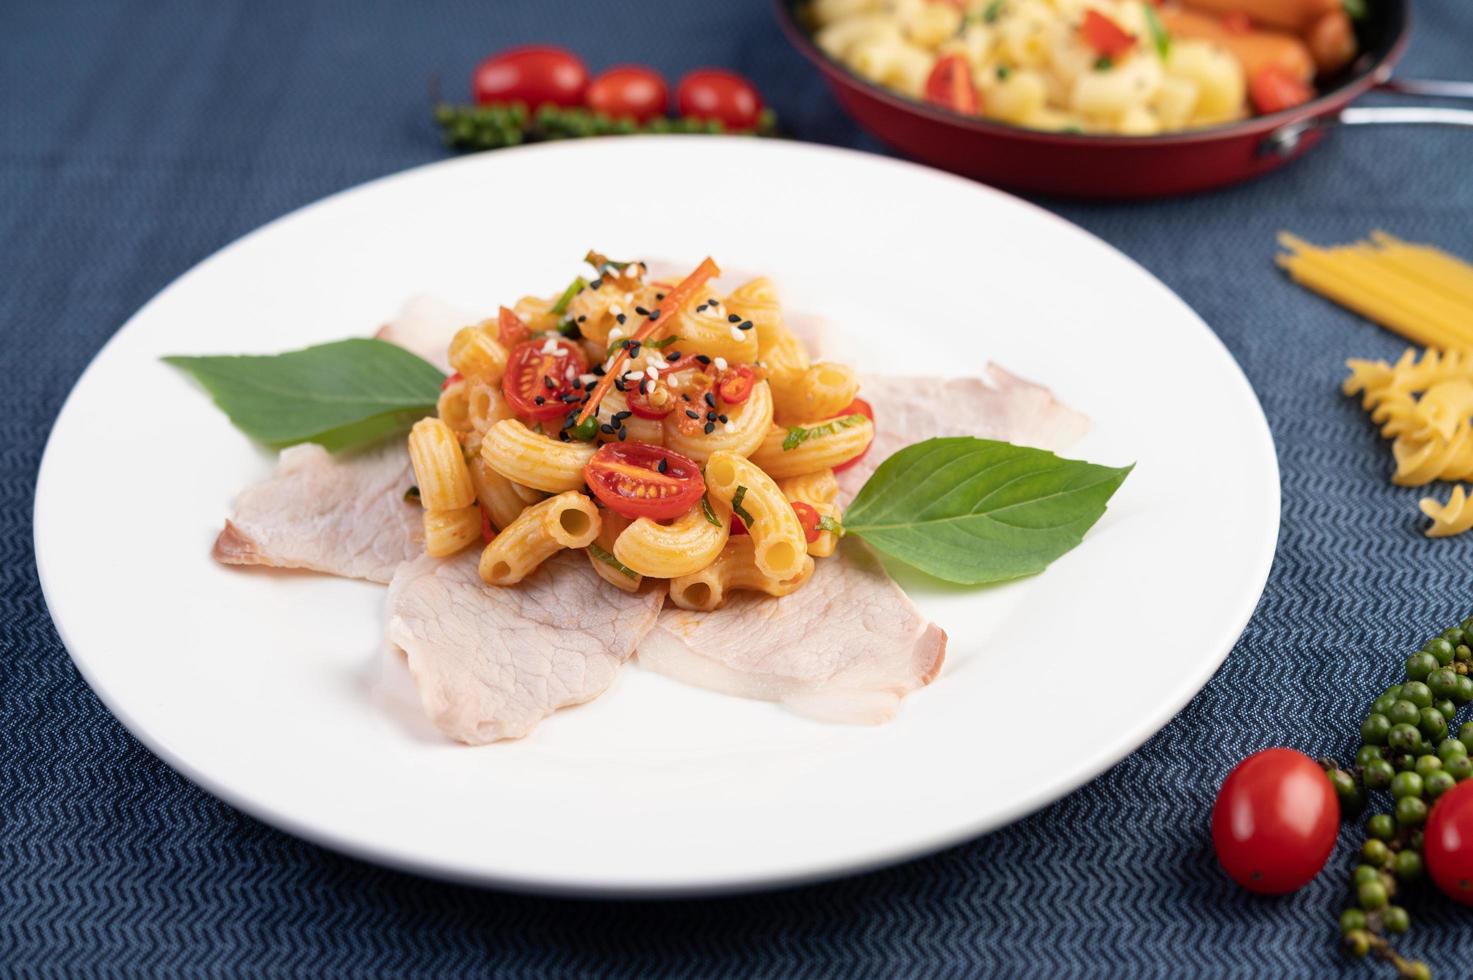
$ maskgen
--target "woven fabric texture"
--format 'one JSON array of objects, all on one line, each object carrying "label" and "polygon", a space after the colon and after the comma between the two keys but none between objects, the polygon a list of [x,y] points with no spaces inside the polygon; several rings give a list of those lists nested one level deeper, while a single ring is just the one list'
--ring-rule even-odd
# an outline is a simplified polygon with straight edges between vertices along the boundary
[{"label": "woven fabric texture", "polygon": [[[1130,253],[1198,309],[1244,367],[1268,413],[1283,469],[1283,532],[1262,605],[1218,675],[1161,734],[1087,787],[1008,829],[921,861],[819,886],[726,900],[610,903],[529,898],[447,886],[372,867],[296,840],[237,813],[170,771],[109,716],[72,667],[43,605],[32,556],[31,496],[45,436],[67,392],[96,350],[143,302],[198,260],[265,221],[336,190],[444,155],[427,115],[426,82],[438,72],[452,91],[485,52],[518,42],[559,41],[583,52],[594,66],[646,60],[672,76],[700,64],[729,65],[755,78],[796,137],[880,151],[844,118],[813,71],[783,41],[766,0],[519,3],[459,0],[441,3],[139,0],[111,3],[10,0],[0,5],[0,493],[0,975],[306,975],[392,974],[806,976],[1370,976],[1370,968],[1341,959],[1334,941],[1354,832],[1344,835],[1334,871],[1287,899],[1254,899],[1230,885],[1216,867],[1205,828],[1214,790],[1228,769],[1248,751],[1277,743],[1344,758],[1354,751],[1360,709],[1398,673],[1397,653],[1473,609],[1468,573],[1473,539],[1423,539],[1414,492],[1387,485],[1387,456],[1356,406],[1336,393],[1345,356],[1395,355],[1397,340],[1286,282],[1271,264],[1275,232],[1287,227],[1322,243],[1350,240],[1378,227],[1473,256],[1473,133],[1424,129],[1345,131],[1285,173],[1208,197],[1126,206],[1042,202]],[[1455,0],[1424,0],[1406,75],[1472,75],[1473,7]],[[1406,947],[1449,976],[1466,975],[1473,953],[1470,913],[1429,895],[1410,902],[1416,928]],[[1089,739],[1066,718],[1049,718],[1041,685],[1039,738]],[[1202,494],[1209,519],[1212,489],[1183,478],[1183,491]],[[1084,629],[1063,631],[1045,642],[1089,642]],[[102,543],[113,515],[90,514]]]}]

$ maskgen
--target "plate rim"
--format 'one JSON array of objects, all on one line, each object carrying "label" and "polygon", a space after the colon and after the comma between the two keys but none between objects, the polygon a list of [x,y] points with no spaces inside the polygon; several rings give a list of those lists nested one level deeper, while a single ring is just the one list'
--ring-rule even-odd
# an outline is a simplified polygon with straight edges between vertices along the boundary
[{"label": "plate rim", "polygon": [[[41,521],[56,435],[78,392],[110,349],[160,301],[190,278],[280,225],[348,196],[424,172],[494,164],[495,159],[476,154],[431,161],[354,184],[294,208],[242,234],[191,265],[131,313],[97,350],[71,387],[48,432],[37,473],[32,511],[32,544],[39,585],[52,625],[75,668],[104,707],[146,748],[189,782],[253,819],[341,855],[392,869],[450,883],[529,894],[582,898],[672,898],[740,894],[805,885],[856,875],[931,855],[998,830],[1067,797],[1120,762],[1165,727],[1208,682],[1236,646],[1261,601],[1272,570],[1282,526],[1282,477],[1276,445],[1263,406],[1237,359],[1203,318],[1161,279],[1115,245],[1046,208],[1002,190],[915,162],[852,149],[808,142],[753,141],[767,152],[855,158],[872,165],[922,173],[1021,208],[1066,233],[1085,237],[1156,284],[1209,340],[1228,369],[1225,373],[1253,407],[1251,430],[1265,464],[1263,489],[1272,486],[1272,519],[1257,550],[1251,582],[1232,617],[1232,635],[1212,657],[1206,657],[1151,711],[1107,742],[1095,763],[1076,770],[1070,778],[1028,794],[1013,805],[925,837],[907,837],[905,843],[870,849],[864,856],[816,861],[786,872],[728,876],[669,884],[619,880],[590,883],[559,872],[537,876],[490,873],[385,849],[318,826],[237,791],[208,772],[190,765],[120,703],[75,651],[68,630],[52,612],[56,580],[43,557]],[[552,143],[504,149],[497,156],[586,151],[578,146],[630,137],[598,137],[573,144]],[[642,135],[640,141],[730,146],[730,136]]]}]

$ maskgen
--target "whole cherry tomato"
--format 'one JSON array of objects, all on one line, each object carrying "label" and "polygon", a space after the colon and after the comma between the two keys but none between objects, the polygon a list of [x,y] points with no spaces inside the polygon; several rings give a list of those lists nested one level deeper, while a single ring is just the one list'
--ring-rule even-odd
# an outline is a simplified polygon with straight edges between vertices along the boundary
[{"label": "whole cherry tomato", "polygon": [[1424,849],[1426,865],[1433,880],[1444,893],[1460,903],[1473,905],[1473,782],[1462,782],[1446,792],[1435,802],[1424,831]]},{"label": "whole cherry tomato", "polygon": [[564,49],[551,46],[525,46],[510,49],[489,57],[480,63],[473,74],[473,89],[475,100],[481,104],[521,102],[532,108],[547,103],[568,107],[582,105],[589,78],[586,66],[576,55]]},{"label": "whole cherry tomato", "polygon": [[1272,748],[1249,756],[1228,775],[1218,794],[1211,818],[1213,842],[1219,860],[1228,875],[1249,891],[1267,894],[1282,894],[1301,888],[1321,870],[1334,847],[1340,820],[1339,800],[1324,770],[1310,757],[1289,748]]},{"label": "whole cherry tomato", "polygon": [[735,130],[753,129],[756,125],[764,103],[755,87],[743,77],[733,72],[716,69],[697,69],[685,75],[680,81],[676,95],[678,111],[681,115],[721,121],[725,128]]},{"label": "whole cherry tomato", "polygon": [[640,123],[664,114],[668,103],[668,88],[662,76],[648,67],[636,65],[622,65],[608,69],[593,79],[586,92],[586,102],[589,108],[613,117],[631,117]]}]

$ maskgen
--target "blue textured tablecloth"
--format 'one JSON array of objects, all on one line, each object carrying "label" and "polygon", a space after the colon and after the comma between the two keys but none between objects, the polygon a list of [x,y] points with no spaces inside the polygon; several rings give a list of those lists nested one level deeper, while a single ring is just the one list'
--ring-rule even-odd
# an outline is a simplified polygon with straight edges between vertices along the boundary
[{"label": "blue textured tablecloth", "polygon": [[[755,77],[793,135],[873,150],[780,35],[765,0],[494,3],[125,2],[92,4],[5,0],[0,11],[0,637],[0,974],[299,974],[394,973],[802,975],[1275,976],[1370,975],[1336,953],[1334,923],[1346,891],[1347,840],[1329,872],[1299,894],[1275,901],[1246,896],[1217,871],[1205,827],[1222,776],[1248,750],[1281,743],[1343,758],[1354,751],[1359,711],[1398,672],[1398,653],[1473,608],[1472,539],[1424,540],[1412,492],[1387,485],[1387,455],[1355,406],[1335,393],[1344,356],[1395,354],[1396,340],[1285,282],[1270,262],[1279,228],[1333,243],[1382,227],[1473,256],[1473,133],[1412,129],[1344,132],[1286,173],[1209,197],[1132,206],[1050,205],[1136,257],[1197,309],[1238,357],[1264,404],[1280,452],[1284,499],[1281,547],[1261,606],[1221,672],[1158,737],[1086,788],[1008,829],[925,860],[822,886],[733,899],[663,903],[561,901],[482,892],[403,876],[317,849],[240,815],[171,772],[112,719],[78,676],[57,638],[38,589],[31,545],[31,494],[45,436],[69,388],[100,345],[142,303],[194,263],[261,222],[351,184],[444,156],[426,113],[426,79],[438,72],[454,92],[482,54],[515,42],[560,41],[582,52],[594,68],[629,59],[653,63],[673,77],[698,64],[728,65]],[[1406,74],[1473,77],[1473,9],[1463,0],[1424,2]],[[1405,945],[1450,977],[1473,973],[1471,914],[1433,896],[1410,901],[1416,928]],[[1039,737],[1089,739],[1066,718],[1049,718],[1041,680]],[[93,520],[101,548],[111,521],[102,492]],[[1184,482],[1211,521],[1213,488]],[[1088,642],[1087,623],[1039,642]]]}]

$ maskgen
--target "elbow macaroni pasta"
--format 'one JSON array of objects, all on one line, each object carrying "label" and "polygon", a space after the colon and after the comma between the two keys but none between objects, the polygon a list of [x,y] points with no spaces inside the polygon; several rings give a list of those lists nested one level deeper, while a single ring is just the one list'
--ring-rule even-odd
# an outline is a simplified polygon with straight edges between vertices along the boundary
[{"label": "elbow macaroni pasta", "polygon": [[[809,543],[796,503],[834,522],[840,517],[834,468],[865,451],[875,427],[864,414],[843,415],[860,392],[858,375],[844,364],[811,361],[807,347],[786,325],[775,285],[766,277],[751,278],[723,297],[714,287],[683,292],[679,309],[660,305],[677,285],[647,280],[642,262],[620,267],[595,256],[595,276],[570,292],[560,314],[554,298],[523,297],[514,308],[529,334],[515,344],[501,344],[499,320],[486,320],[455,332],[448,355],[459,376],[444,383],[434,415],[416,422],[406,440],[420,493],[426,554],[445,559],[486,538],[477,569],[488,586],[516,586],[561,549],[581,550],[602,582],[629,593],[641,590],[646,578],[666,580],[675,605],[694,610],[718,609],[738,591],[785,597],[809,582],[818,560],[833,556],[841,530],[819,530]],[[1473,405],[1473,386],[1442,389],[1419,406],[1408,392],[1407,375],[1458,374],[1435,356],[1421,365],[1366,366],[1355,371],[1356,390],[1379,410],[1406,409],[1390,423],[1399,435],[1447,434],[1465,405]],[[511,358],[526,356],[521,344],[546,345],[553,329],[574,331],[589,359],[581,377],[568,372],[554,414],[521,388],[503,390]],[[891,40],[903,45],[932,44],[956,13],[936,13],[919,0],[818,0],[833,10],[847,2],[880,12],[894,2],[907,5]],[[609,347],[638,337],[624,359],[616,359]],[[731,535],[734,511],[743,517],[745,534]],[[600,403],[582,420],[591,391]],[[670,315],[654,329],[652,310]]]},{"label": "elbow macaroni pasta", "polygon": [[598,510],[587,496],[575,491],[568,491],[549,498],[526,509],[486,546],[480,558],[479,571],[481,577],[488,585],[506,586],[518,583],[559,550],[566,548],[584,548],[597,537],[600,526]]}]

